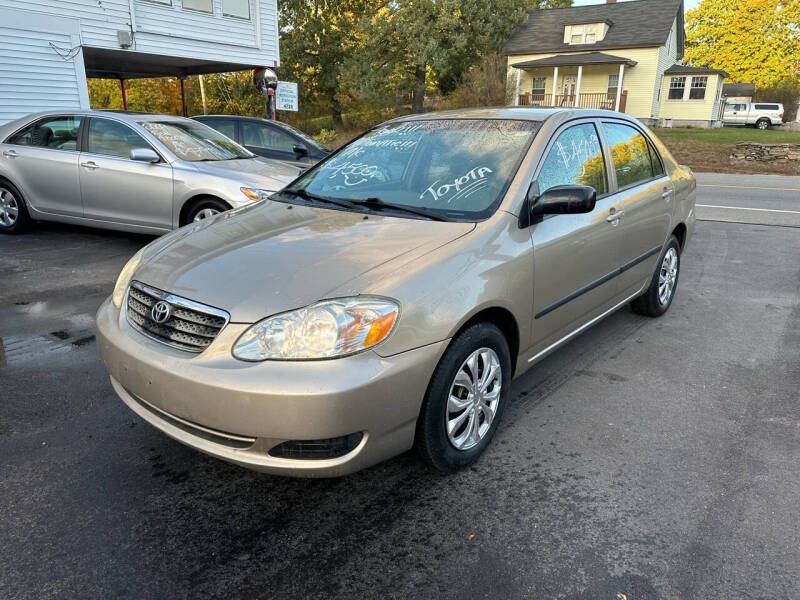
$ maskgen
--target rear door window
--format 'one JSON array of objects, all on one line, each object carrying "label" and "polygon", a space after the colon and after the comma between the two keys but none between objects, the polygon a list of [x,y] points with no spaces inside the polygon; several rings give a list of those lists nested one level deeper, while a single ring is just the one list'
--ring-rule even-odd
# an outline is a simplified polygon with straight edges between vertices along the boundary
[{"label": "rear door window", "polygon": [[80,126],[81,116],[54,116],[40,119],[24,128],[7,139],[6,143],[18,145],[73,151],[77,150],[78,131]]},{"label": "rear door window", "polygon": [[655,176],[651,156],[651,150],[647,141],[643,134],[633,127],[619,123],[604,122],[602,126],[607,139],[615,169],[618,188],[626,188],[651,179]]},{"label": "rear door window", "polygon": [[236,122],[232,119],[197,119],[202,123],[211,127],[226,136],[234,140],[236,139],[235,128],[236,130]]},{"label": "rear door window", "polygon": [[572,126],[558,134],[545,159],[537,179],[540,193],[555,186],[568,185],[585,185],[594,188],[598,196],[605,194],[608,190],[606,170],[601,146],[595,126],[589,123]]},{"label": "rear door window", "polygon": [[290,135],[273,127],[256,122],[246,121],[241,124],[242,128],[242,138],[245,146],[260,148],[282,152],[292,153],[296,140]]}]

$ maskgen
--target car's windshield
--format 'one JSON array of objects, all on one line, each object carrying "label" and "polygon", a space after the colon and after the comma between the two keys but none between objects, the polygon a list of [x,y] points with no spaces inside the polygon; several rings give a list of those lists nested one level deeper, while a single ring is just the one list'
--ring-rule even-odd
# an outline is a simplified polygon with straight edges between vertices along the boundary
[{"label": "car's windshield", "polygon": [[188,121],[145,121],[140,123],[146,130],[154,136],[179,158],[188,161],[216,161],[243,158],[253,158],[253,154],[230,139],[212,128],[198,122]]},{"label": "car's windshield", "polygon": [[422,208],[440,213],[446,217],[460,219],[483,219],[494,211],[541,124],[535,121],[487,119],[437,119],[389,123],[372,130],[311,170],[287,190],[291,192],[305,191],[307,195],[360,201],[376,198],[385,203]]}]

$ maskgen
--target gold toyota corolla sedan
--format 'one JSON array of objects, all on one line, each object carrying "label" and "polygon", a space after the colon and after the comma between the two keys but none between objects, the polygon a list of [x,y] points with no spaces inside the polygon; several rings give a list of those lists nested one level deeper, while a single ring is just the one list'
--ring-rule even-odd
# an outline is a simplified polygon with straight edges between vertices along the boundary
[{"label": "gold toyota corolla sedan", "polygon": [[212,456],[263,472],[308,477],[345,475],[416,447],[429,463],[448,472],[472,464],[491,442],[508,399],[512,379],[598,321],[629,303],[636,313],[657,317],[669,308],[677,286],[681,254],[694,229],[695,179],[641,123],[624,115],[605,111],[510,108],[470,110],[405,117],[379,125],[310,169],[282,191],[252,205],[183,227],[152,242],[130,260],[96,318],[99,348],[117,394],[136,414],[175,439]]}]

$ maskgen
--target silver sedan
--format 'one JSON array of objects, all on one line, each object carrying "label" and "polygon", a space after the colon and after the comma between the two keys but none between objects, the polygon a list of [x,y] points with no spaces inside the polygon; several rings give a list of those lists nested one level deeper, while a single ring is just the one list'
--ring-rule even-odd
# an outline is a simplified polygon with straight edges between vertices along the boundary
[{"label": "silver sedan", "polygon": [[57,221],[136,232],[159,234],[232,208],[244,206],[281,189],[298,176],[300,169],[281,162],[259,158],[219,132],[193,120],[163,115],[101,111],[64,111],[33,114],[0,127],[0,232],[15,233],[24,230],[31,220]]}]

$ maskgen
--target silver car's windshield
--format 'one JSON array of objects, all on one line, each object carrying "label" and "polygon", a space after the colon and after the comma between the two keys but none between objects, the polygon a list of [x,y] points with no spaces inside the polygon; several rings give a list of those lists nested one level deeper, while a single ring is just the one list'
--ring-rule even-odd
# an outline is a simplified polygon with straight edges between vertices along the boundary
[{"label": "silver car's windshield", "polygon": [[145,121],[140,123],[147,131],[153,135],[179,158],[190,162],[228,160],[242,158],[252,158],[254,155],[229,138],[210,127],[194,121]]},{"label": "silver car's windshield", "polygon": [[462,219],[484,218],[495,210],[541,124],[535,121],[486,119],[437,119],[433,120],[397,122],[380,126],[354,141],[310,171],[289,188],[289,192],[303,192],[306,197],[321,197],[352,201],[378,200],[385,203],[434,211],[444,217]]}]

